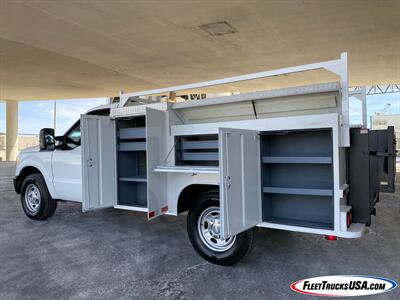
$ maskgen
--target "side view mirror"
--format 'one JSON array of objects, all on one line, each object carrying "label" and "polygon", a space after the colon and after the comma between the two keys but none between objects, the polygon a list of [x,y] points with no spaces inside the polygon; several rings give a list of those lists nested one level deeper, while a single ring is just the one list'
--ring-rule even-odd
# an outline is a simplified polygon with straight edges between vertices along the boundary
[{"label": "side view mirror", "polygon": [[54,150],[55,148],[55,144],[54,129],[48,128],[44,128],[40,130],[39,137],[39,144],[40,150]]}]

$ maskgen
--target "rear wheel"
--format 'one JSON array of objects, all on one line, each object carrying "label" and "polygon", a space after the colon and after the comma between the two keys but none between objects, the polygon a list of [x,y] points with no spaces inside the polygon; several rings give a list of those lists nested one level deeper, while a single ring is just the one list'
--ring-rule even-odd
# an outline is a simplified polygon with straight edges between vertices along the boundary
[{"label": "rear wheel", "polygon": [[219,191],[211,191],[202,194],[195,205],[189,211],[187,222],[187,229],[190,241],[198,254],[208,261],[215,264],[228,266],[237,262],[251,251],[254,238],[254,228],[246,231],[234,236],[229,237],[225,239],[221,237],[220,231],[221,227],[221,223],[219,201]]},{"label": "rear wheel", "polygon": [[21,194],[21,201],[22,207],[26,215],[30,218],[34,220],[44,220],[53,215],[57,207],[57,201],[53,199],[50,195],[43,177],[41,174],[33,174],[26,177],[22,185]]}]

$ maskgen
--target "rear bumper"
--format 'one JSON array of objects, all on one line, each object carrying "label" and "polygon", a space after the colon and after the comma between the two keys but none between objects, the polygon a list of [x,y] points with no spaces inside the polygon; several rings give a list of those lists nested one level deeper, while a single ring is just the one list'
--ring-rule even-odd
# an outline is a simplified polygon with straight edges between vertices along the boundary
[{"label": "rear bumper", "polygon": [[21,186],[22,184],[20,178],[19,180],[19,176],[15,176],[13,179],[13,183],[15,192],[19,194],[21,193]]}]

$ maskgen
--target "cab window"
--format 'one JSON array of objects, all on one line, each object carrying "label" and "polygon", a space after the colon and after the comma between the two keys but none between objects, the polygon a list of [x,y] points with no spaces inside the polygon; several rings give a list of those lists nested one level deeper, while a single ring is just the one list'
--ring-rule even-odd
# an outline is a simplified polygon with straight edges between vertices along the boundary
[{"label": "cab window", "polygon": [[78,121],[77,123],[70,131],[67,135],[66,141],[66,145],[68,149],[73,149],[81,145],[81,133],[80,122]]},{"label": "cab window", "polygon": [[[63,149],[66,150],[71,150],[81,145],[81,131],[80,120],[76,122],[76,124],[66,133],[65,138],[65,144],[63,144]],[[90,115],[101,115],[108,116],[110,113],[110,108],[105,108],[107,109],[103,109],[87,113]]]}]

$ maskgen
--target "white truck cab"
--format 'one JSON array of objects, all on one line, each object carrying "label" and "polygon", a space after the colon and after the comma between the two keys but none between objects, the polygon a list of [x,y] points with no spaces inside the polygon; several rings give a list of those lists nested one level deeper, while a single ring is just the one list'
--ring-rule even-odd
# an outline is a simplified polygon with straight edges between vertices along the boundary
[{"label": "white truck cab", "polygon": [[[21,178],[25,177],[32,174],[41,174],[43,177],[50,195],[54,199],[59,199],[77,202],[82,202],[82,177],[81,154],[81,122],[79,118],[64,135],[56,138],[55,145],[47,149],[40,149],[40,145],[27,148],[21,151],[17,158],[16,175],[14,182],[15,189],[19,192],[22,184]],[[109,115],[111,107],[116,105],[104,105],[90,110],[86,114],[93,115]]]},{"label": "white truck cab", "polygon": [[[187,228],[190,241],[197,252],[208,261],[222,265],[231,265],[246,255],[252,247],[255,226],[347,238],[360,238],[370,224],[381,191],[394,191],[395,157],[393,128],[381,131],[372,131],[361,126],[350,128],[349,122],[347,72],[347,56],[343,53],[340,59],[331,61],[163,89],[120,95],[120,102],[109,107],[98,108],[86,114],[62,137],[56,137],[50,128],[40,132],[40,146],[24,150],[18,157],[15,184],[16,191],[21,194],[21,203],[27,216],[36,220],[46,219],[54,213],[58,200],[81,201],[83,211],[108,207],[145,212],[149,220],[164,215],[175,216],[188,210]],[[221,84],[323,68],[341,77],[339,82],[265,91],[176,103],[162,102],[143,104],[144,96]]]}]

